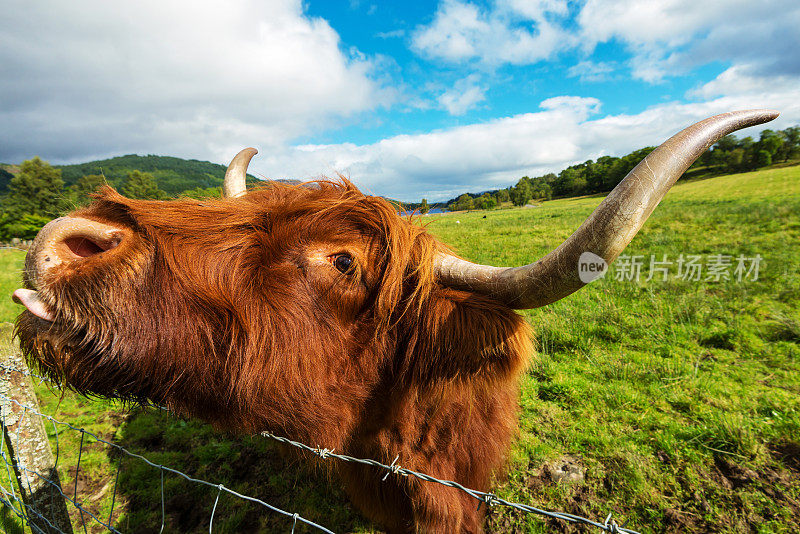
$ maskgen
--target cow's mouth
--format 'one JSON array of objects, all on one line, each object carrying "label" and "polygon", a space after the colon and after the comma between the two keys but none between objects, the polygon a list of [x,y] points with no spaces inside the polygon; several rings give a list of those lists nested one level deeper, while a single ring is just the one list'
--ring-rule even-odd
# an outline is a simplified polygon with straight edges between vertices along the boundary
[{"label": "cow's mouth", "polygon": [[13,293],[13,300],[18,303],[23,305],[32,314],[46,321],[50,322],[54,321],[54,316],[50,308],[41,298],[38,291],[20,288]]}]

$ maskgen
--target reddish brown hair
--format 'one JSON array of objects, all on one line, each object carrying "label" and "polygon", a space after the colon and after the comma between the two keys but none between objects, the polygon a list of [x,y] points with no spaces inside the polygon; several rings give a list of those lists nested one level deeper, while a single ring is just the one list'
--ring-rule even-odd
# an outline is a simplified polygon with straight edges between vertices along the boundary
[{"label": "reddish brown hair", "polygon": [[[156,201],[131,200],[105,187],[90,206],[73,215],[124,229],[125,237],[116,249],[54,270],[38,293],[52,306],[55,320],[50,326],[27,312],[17,322],[22,348],[42,371],[83,393],[162,403],[179,412],[206,419],[221,428],[250,433],[268,429],[298,440],[389,463],[397,456],[403,466],[485,491],[509,447],[517,415],[517,379],[531,350],[527,325],[515,312],[490,298],[438,286],[431,267],[435,253],[445,248],[420,226],[398,216],[395,208],[383,199],[364,195],[346,180],[301,186],[274,184],[237,199]],[[339,466],[347,491],[364,513],[395,532],[480,532],[481,517],[473,500],[458,491],[410,479],[388,478],[368,467]],[[344,254],[354,259],[352,268],[342,274],[331,259]]]}]

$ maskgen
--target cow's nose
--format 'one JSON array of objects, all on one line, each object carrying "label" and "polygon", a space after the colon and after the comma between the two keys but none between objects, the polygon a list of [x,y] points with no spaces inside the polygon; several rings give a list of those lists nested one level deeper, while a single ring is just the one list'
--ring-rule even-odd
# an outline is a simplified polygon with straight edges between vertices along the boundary
[{"label": "cow's nose", "polygon": [[73,217],[63,217],[54,220],[45,225],[36,237],[26,257],[26,278],[35,287],[40,287],[44,273],[57,266],[67,263],[81,262],[117,247],[124,237],[124,232],[116,227],[88,219]]}]

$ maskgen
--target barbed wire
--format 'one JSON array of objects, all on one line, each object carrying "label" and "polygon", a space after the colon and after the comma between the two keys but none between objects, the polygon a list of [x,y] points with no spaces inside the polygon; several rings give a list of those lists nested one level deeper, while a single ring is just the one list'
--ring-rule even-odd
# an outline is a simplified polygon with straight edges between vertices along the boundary
[{"label": "barbed wire", "polygon": [[439,479],[430,475],[402,467],[398,464],[399,456],[395,458],[391,464],[387,465],[372,459],[359,458],[337,453],[325,448],[315,448],[299,442],[267,432],[261,432],[262,436],[300,449],[313,454],[324,460],[331,458],[346,462],[372,466],[387,471],[383,481],[390,475],[411,476],[418,478],[424,481],[436,483],[459,490],[476,499],[480,505],[485,504],[489,506],[499,505],[512,508],[517,510],[573,523],[577,523],[598,528],[610,533],[639,534],[639,533],[621,526],[613,519],[611,512],[606,518],[604,522],[600,523],[581,516],[562,512],[554,512],[519,503],[509,501],[494,494],[468,488],[454,481]]},{"label": "barbed wire", "polygon": [[[58,528],[31,506],[22,502],[22,504],[34,515],[39,519],[43,520],[50,527],[51,531],[57,531],[64,534],[62,530]],[[11,502],[0,496],[0,503],[13,511],[16,516],[21,520],[23,527],[25,526],[25,522],[26,516],[15,508]],[[28,527],[35,532],[43,534],[51,534],[44,531],[42,528],[35,524],[29,522]],[[6,489],[0,484],[0,490],[7,496],[8,494]],[[13,502],[21,502],[16,499]]]},{"label": "barbed wire", "polygon": [[[77,508],[81,514],[86,513],[98,523],[113,533],[122,534],[109,524],[113,516],[113,506],[107,523],[98,518],[77,501],[77,488],[81,457],[84,446],[84,437],[88,436],[123,453],[129,457],[135,458],[161,471],[161,500],[162,516],[161,531],[164,530],[166,520],[164,490],[164,473],[170,473],[181,477],[188,481],[217,489],[217,498],[214,504],[210,521],[210,529],[213,524],[213,517],[220,494],[224,492],[238,498],[261,505],[271,511],[284,516],[293,521],[293,528],[299,522],[325,533],[334,534],[331,530],[296,513],[292,513],[270,504],[260,499],[242,494],[221,484],[216,484],[193,477],[176,469],[154,462],[142,455],[133,452],[119,445],[106,440],[83,428],[75,426],[68,422],[57,419],[4,394],[0,393],[0,400],[12,403],[23,409],[23,418],[28,412],[50,421],[54,425],[61,425],[81,434],[81,441],[75,475],[75,491],[73,497],[66,495],[58,484],[18,463],[17,467],[41,479],[55,488],[65,500]],[[7,372],[11,371],[46,380],[42,377],[0,363],[0,367]],[[115,479],[114,496],[116,496],[118,479],[118,475]],[[8,467],[10,462],[3,453],[2,457]],[[21,516],[20,511],[11,506],[17,516]],[[1,418],[0,423],[5,428],[5,419]],[[3,493],[6,497],[10,494],[4,489]],[[19,498],[15,497],[16,501],[24,504]],[[13,481],[9,481],[13,490]],[[86,530],[85,521],[83,521],[84,530]],[[61,531],[54,527],[55,531]]]},{"label": "barbed wire", "polygon": [[[478,501],[478,505],[501,506],[562,521],[589,526],[614,534],[640,534],[636,531],[626,528],[626,523],[619,525],[610,512],[602,523],[577,515],[564,512],[549,511],[526,504],[510,501],[495,494],[472,489],[450,480],[442,480],[427,474],[402,467],[399,463],[399,455],[388,465],[373,459],[360,458],[338,453],[331,449],[310,446],[264,430],[260,435],[282,444],[291,446],[314,455],[323,460],[334,459],[340,461],[370,466],[386,471],[383,481],[391,475],[400,476],[412,476],[424,481],[435,483],[461,491]],[[181,475],[188,480],[218,487],[238,496],[259,502],[269,508],[292,518],[295,524],[299,521],[315,526],[326,533],[330,531],[297,515],[273,507],[259,500],[243,496],[221,485],[217,486],[208,482],[195,479],[181,472],[151,462],[142,456],[131,452],[118,445],[110,443],[83,429],[77,428],[68,423],[58,421],[50,416],[39,413],[39,415],[59,424],[66,425],[73,429],[89,435],[102,442],[124,451],[128,455],[139,458],[152,466]],[[0,362],[0,369],[20,373],[47,383],[59,389],[60,385],[47,378],[29,371],[15,368]],[[171,414],[167,407],[154,404],[146,405]],[[210,523],[211,527],[219,496],[219,492],[212,511]],[[163,470],[162,472],[162,509],[163,507]],[[7,398],[0,393],[0,399]]]},{"label": "barbed wire", "polygon": [[10,366],[4,363],[0,362],[0,369],[9,372],[14,372],[31,378],[35,378],[39,380],[39,384],[46,382],[51,385],[57,388],[61,389],[61,386],[48,378],[25,369],[20,369],[13,366]]}]

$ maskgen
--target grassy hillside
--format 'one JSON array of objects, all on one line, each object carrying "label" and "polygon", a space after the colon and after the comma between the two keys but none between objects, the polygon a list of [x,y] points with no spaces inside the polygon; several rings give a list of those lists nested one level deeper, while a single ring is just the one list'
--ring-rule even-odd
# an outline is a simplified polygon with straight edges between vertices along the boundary
[{"label": "grassy hillside", "polygon": [[[800,166],[680,183],[671,191],[624,254],[644,257],[641,280],[616,280],[616,269],[580,292],[546,308],[523,312],[536,331],[538,351],[522,381],[520,433],[509,462],[509,477],[494,488],[504,497],[544,508],[572,512],[602,521],[609,512],[640,532],[798,532],[800,524]],[[171,419],[149,412],[121,410],[66,394],[63,401],[40,386],[44,410],[74,422],[164,464],[251,495],[324,524],[336,532],[374,532],[349,506],[336,483],[296,462],[282,460],[274,447],[260,439],[227,439],[196,422]],[[566,239],[600,201],[600,197],[552,201],[539,208],[451,214],[427,218],[429,229],[469,260],[500,265],[530,263]],[[158,532],[161,520],[160,473],[124,459],[114,522],[123,531]],[[167,526],[174,531],[205,532],[216,493],[168,476],[165,480]],[[111,484],[120,457],[87,440],[77,494],[93,510],[109,512]],[[678,279],[676,262],[680,256],[700,255],[705,263],[715,255],[763,257],[759,277],[716,281]],[[220,532],[289,532],[292,522],[232,498],[222,497],[213,524]],[[488,532],[575,531],[566,526],[495,508],[489,519]],[[65,488],[73,489],[79,434],[62,431],[60,471]],[[4,269],[0,290],[7,295],[15,286],[23,254],[0,250]],[[650,257],[674,261],[666,281],[657,276],[647,282]],[[20,308],[0,308],[0,320],[10,321]]]},{"label": "grassy hillside", "polygon": [[[671,275],[667,281],[617,281],[611,276],[550,307],[524,312],[537,332],[540,352],[524,381],[522,429],[506,491],[514,498],[599,517],[614,509],[646,532],[687,529],[697,531],[797,531],[800,508],[800,443],[800,361],[800,171],[797,167],[720,177],[675,186],[625,253],[677,260],[680,254],[764,256],[764,263],[758,282],[684,282]],[[438,218],[430,228],[470,260],[500,265],[525,264],[539,257],[568,236],[599,202],[599,197],[547,202],[542,208],[498,212],[482,220],[480,212]],[[572,458],[586,472],[584,484],[554,485],[545,463]],[[509,513],[502,518],[514,524],[533,524]]]},{"label": "grassy hillside", "polygon": [[82,176],[92,174],[103,174],[112,185],[119,186],[124,180],[130,171],[137,170],[153,174],[160,188],[171,195],[176,195],[184,191],[198,187],[202,188],[217,187],[222,185],[226,167],[222,165],[198,160],[188,160],[172,157],[150,155],[146,156],[129,155],[80,164],[56,166],[62,170],[62,176],[67,186],[73,184]]},{"label": "grassy hillside", "polygon": [[[137,170],[153,174],[160,188],[170,195],[175,196],[185,191],[197,188],[221,187],[226,169],[224,165],[191,159],[189,160],[173,157],[150,155],[145,156],[133,155],[126,155],[108,159],[70,165],[53,165],[61,170],[66,187],[75,184],[82,176],[91,174],[104,175],[111,186],[120,187],[130,171]],[[0,163],[0,194],[6,191],[8,183],[15,173],[19,172],[19,166]],[[248,184],[255,184],[259,179],[248,174]]]}]

